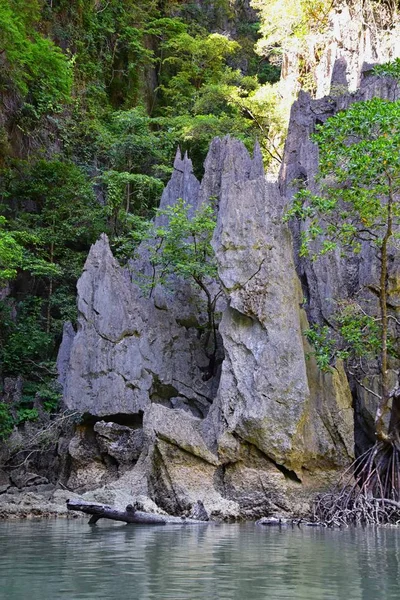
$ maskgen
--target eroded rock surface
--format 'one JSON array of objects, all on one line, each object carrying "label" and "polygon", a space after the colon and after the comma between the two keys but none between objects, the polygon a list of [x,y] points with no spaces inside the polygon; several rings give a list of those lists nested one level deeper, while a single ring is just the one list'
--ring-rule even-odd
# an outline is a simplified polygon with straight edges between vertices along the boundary
[{"label": "eroded rock surface", "polygon": [[[178,405],[203,417],[207,412],[218,384],[218,374],[214,377],[205,377],[209,362],[205,352],[201,330],[203,299],[184,282],[178,282],[174,294],[156,288],[151,298],[141,290],[128,270],[121,268],[111,252],[106,235],[102,235],[100,239],[91,249],[78,285],[78,329],[69,351],[69,367],[65,372],[61,361],[66,403],[69,408],[100,417],[109,415],[142,413],[156,402],[172,407]],[[190,159],[176,157],[174,175],[163,194],[162,207],[181,197],[196,204],[199,185],[193,174]],[[143,268],[144,257],[132,264]],[[68,344],[64,343],[62,347],[63,357]],[[141,274],[137,273],[136,282]]]},{"label": "eroded rock surface", "polygon": [[[297,46],[294,42],[291,50],[283,56],[282,75],[280,90],[282,95],[291,95],[295,97],[300,90],[300,83],[313,89],[314,98],[320,98],[329,95],[335,96],[356,91],[359,87],[364,73],[371,69],[372,64],[388,62],[400,56],[400,47],[398,42],[400,33],[400,22],[391,16],[389,6],[365,2],[361,0],[341,0],[331,4],[321,22],[321,26],[306,36],[306,48],[299,40]],[[305,61],[308,68],[307,74],[303,73]]]},{"label": "eroded rock surface", "polygon": [[[82,425],[69,446],[73,468],[69,483],[73,489],[90,490],[92,500],[123,506],[139,495],[151,498],[168,513],[189,514],[192,506],[200,499],[212,518],[254,518],[284,510],[302,512],[307,489],[323,485],[351,460],[353,448],[353,422],[351,396],[344,372],[322,377],[314,365],[306,364],[302,330],[307,326],[300,283],[296,274],[289,230],[281,221],[285,203],[276,184],[265,180],[261,154],[257,145],[252,159],[240,141],[229,138],[212,141],[201,186],[194,177],[187,157],[176,156],[174,174],[161,200],[163,208],[182,197],[194,207],[212,199],[219,213],[213,241],[220,281],[224,295],[219,331],[223,345],[222,372],[209,379],[204,376],[207,362],[199,325],[203,318],[204,306],[198,292],[182,282],[174,281],[172,293],[158,287],[149,299],[136,283],[147,268],[145,248],[132,263],[129,271],[120,267],[111,252],[105,235],[92,247],[78,286],[79,329],[70,344],[68,368],[63,368],[66,406],[97,418],[95,425]],[[117,423],[126,417],[137,419],[135,428]]]}]

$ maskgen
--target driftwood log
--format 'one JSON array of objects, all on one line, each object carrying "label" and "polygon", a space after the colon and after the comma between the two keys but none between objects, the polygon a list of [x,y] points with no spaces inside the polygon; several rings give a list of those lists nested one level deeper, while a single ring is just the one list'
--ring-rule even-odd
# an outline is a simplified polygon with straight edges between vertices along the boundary
[{"label": "driftwood log", "polygon": [[161,515],[138,510],[132,505],[126,506],[125,510],[118,510],[108,505],[87,502],[80,500],[67,500],[67,509],[69,510],[82,512],[91,515],[89,522],[90,526],[96,524],[98,520],[102,518],[121,522],[139,524],[152,524],[156,525],[175,524],[185,525],[198,524],[204,524],[208,521],[181,517],[176,517],[168,515]]}]

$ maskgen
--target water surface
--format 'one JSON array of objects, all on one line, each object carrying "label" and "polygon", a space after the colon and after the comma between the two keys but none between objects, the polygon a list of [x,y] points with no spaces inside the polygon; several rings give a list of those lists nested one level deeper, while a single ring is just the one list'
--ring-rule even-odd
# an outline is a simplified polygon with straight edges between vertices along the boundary
[{"label": "water surface", "polygon": [[105,522],[91,528],[84,520],[74,521],[54,520],[30,522],[0,522],[0,600],[218,600],[400,600],[400,529],[379,529],[334,531],[312,528],[266,528],[253,525],[163,526],[129,526]]}]

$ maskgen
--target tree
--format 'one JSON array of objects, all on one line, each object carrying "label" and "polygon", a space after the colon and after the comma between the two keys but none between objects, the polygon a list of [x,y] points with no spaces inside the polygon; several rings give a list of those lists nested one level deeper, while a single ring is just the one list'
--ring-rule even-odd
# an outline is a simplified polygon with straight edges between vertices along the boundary
[{"label": "tree", "polygon": [[[73,317],[75,310],[76,281],[86,258],[88,248],[105,228],[106,223],[105,210],[96,200],[91,184],[84,172],[72,163],[54,159],[31,161],[14,160],[12,168],[1,170],[0,206],[7,218],[0,217],[0,288],[2,279],[14,279],[18,273],[19,277],[14,286],[14,296],[0,301],[0,311],[9,312],[12,305],[16,314],[10,319],[0,318],[0,356],[3,374],[26,373],[30,368],[34,378],[39,371],[38,363],[53,356],[54,344],[59,338],[64,321]],[[33,360],[35,364],[35,370],[31,369]],[[16,293],[21,287],[23,292]]]},{"label": "tree", "polygon": [[207,36],[193,36],[186,32],[182,32],[170,39],[162,45],[163,50],[168,56],[161,61],[163,69],[160,74],[161,82],[161,89],[168,101],[168,112],[182,114],[183,107],[189,113],[198,96],[200,90],[203,86],[219,82],[226,69],[226,60],[233,55],[239,48],[239,44],[226,36],[215,33]]},{"label": "tree", "polygon": [[251,0],[251,6],[259,12],[261,23],[260,32],[262,36],[257,45],[260,53],[268,54],[280,48],[285,51],[298,44],[300,39],[309,33],[319,31],[326,25],[328,13],[334,3],[330,0]]},{"label": "tree", "polygon": [[317,179],[321,192],[315,195],[305,188],[297,193],[286,218],[297,217],[306,222],[302,237],[301,255],[322,255],[339,247],[343,252],[352,251],[359,254],[364,246],[374,249],[377,256],[379,278],[367,287],[378,302],[368,301],[364,305],[346,302],[336,320],[341,338],[345,345],[344,357],[348,358],[367,351],[378,359],[380,389],[377,398],[375,422],[376,444],[356,462],[357,489],[384,500],[400,500],[400,396],[397,386],[391,390],[389,374],[390,354],[398,355],[396,344],[399,323],[389,297],[389,263],[393,258],[399,238],[400,210],[400,103],[375,98],[365,102],[354,103],[347,111],[338,113],[317,129],[313,138],[319,149],[319,173]]},{"label": "tree", "polygon": [[[210,362],[207,376],[211,377],[215,373],[218,344],[217,325],[215,315],[217,301],[222,291],[215,292],[212,285],[217,277],[217,266],[211,241],[216,222],[214,210],[211,205],[203,204],[196,212],[183,199],[179,199],[175,205],[168,207],[164,210],[158,210],[156,220],[146,230],[142,230],[142,240],[146,240],[153,271],[149,287],[151,295],[157,282],[167,287],[177,278],[193,282],[205,296],[206,302],[207,321],[205,325],[206,335],[204,344],[206,355]],[[161,219],[165,225],[160,225],[156,222]]]}]

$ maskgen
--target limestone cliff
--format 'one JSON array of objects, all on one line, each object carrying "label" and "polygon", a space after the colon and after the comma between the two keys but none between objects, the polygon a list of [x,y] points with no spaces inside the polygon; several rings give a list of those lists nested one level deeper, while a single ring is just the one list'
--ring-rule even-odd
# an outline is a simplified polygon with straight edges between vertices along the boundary
[{"label": "limestone cliff", "polygon": [[[96,426],[82,425],[71,444],[72,472],[69,485],[83,491],[106,484],[95,497],[114,501],[135,494],[148,495],[169,512],[182,512],[200,498],[212,514],[228,517],[254,517],[278,509],[293,508],[301,492],[326,484],[353,456],[353,419],[351,395],[343,369],[323,377],[312,363],[307,364],[302,329],[306,321],[301,290],[294,265],[290,235],[281,218],[285,201],[275,184],[266,181],[257,145],[252,159],[240,141],[229,138],[212,142],[201,185],[196,184],[189,159],[177,157],[173,177],[162,198],[164,207],[182,197],[195,207],[216,197],[219,216],[213,242],[222,290],[220,334],[223,347],[222,369],[209,378],[204,377],[207,361],[199,328],[202,317],[201,297],[185,283],[176,280],[171,296],[161,289],[148,299],[134,282],[141,276],[135,269],[146,269],[146,253],[132,263],[130,271],[121,268],[111,254],[105,235],[93,246],[78,285],[79,326],[73,341],[68,333],[60,355],[67,406],[97,418]],[[118,426],[114,422],[123,423],[120,446],[137,449],[139,442],[141,453],[118,450]],[[115,467],[112,473],[105,467],[111,456]],[[88,443],[92,449],[88,463]]]},{"label": "limestone cliff", "polygon": [[400,56],[400,46],[398,42],[400,33],[400,25],[396,3],[376,2],[361,0],[339,0],[320,7],[321,12],[318,24],[304,37],[293,37],[283,57],[282,74],[280,89],[283,96],[296,96],[302,88],[307,88],[315,98],[319,99],[329,95],[348,92],[353,93],[360,87],[363,75],[374,64],[390,61]]},{"label": "limestone cliff", "polygon": [[[282,510],[301,511],[310,492],[328,485],[351,461],[354,454],[354,400],[359,447],[368,433],[371,399],[348,379],[341,363],[331,374],[319,373],[302,332],[313,322],[329,320],[336,297],[350,296],[365,283],[376,264],[366,248],[357,259],[344,261],[337,253],[314,263],[298,258],[299,225],[288,229],[281,217],[300,179],[312,186],[318,167],[317,149],[309,138],[316,125],[355,101],[377,96],[394,99],[400,94],[394,81],[369,75],[365,62],[391,55],[390,39],[386,48],[355,22],[345,44],[340,42],[349,15],[344,8],[339,14],[336,36],[327,50],[317,96],[331,90],[331,95],[317,100],[302,91],[293,106],[279,181],[266,180],[257,145],[252,158],[240,142],[229,137],[212,141],[201,184],[194,176],[190,159],[177,154],[172,177],[160,201],[163,208],[183,197],[194,209],[212,198],[217,210],[217,224],[213,241],[219,277],[212,285],[223,293],[216,311],[220,312],[218,361],[211,371],[204,340],[205,299],[186,282],[174,280],[168,291],[158,285],[149,298],[138,285],[143,275],[152,272],[145,247],[140,248],[128,268],[122,268],[112,255],[105,235],[91,248],[78,288],[78,329],[76,334],[67,325],[58,361],[66,405],[86,415],[70,445],[71,467],[69,486],[100,501],[122,505],[138,496],[150,498],[169,512],[183,513],[200,498],[213,516],[250,518]],[[392,261],[391,281],[399,281],[398,261]],[[359,91],[347,93],[360,83]]]}]

